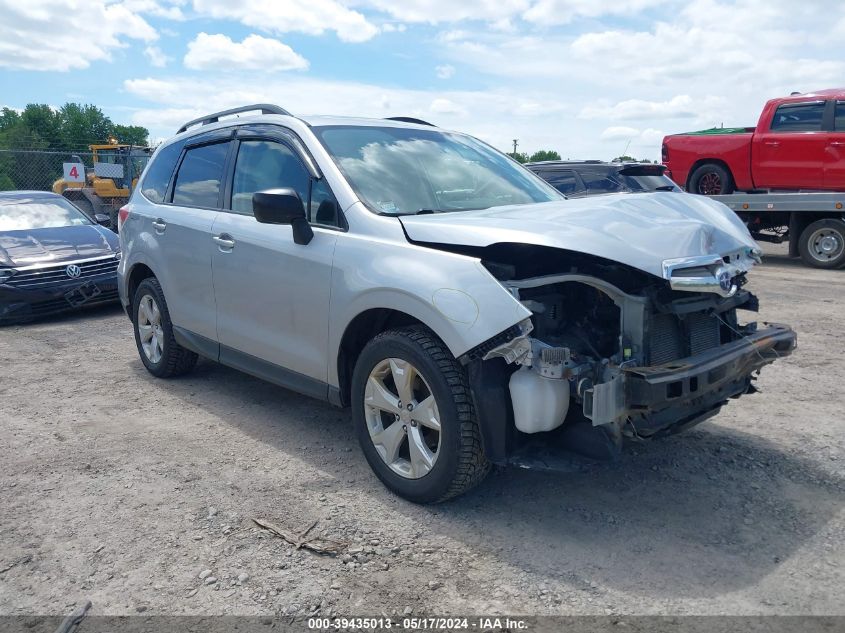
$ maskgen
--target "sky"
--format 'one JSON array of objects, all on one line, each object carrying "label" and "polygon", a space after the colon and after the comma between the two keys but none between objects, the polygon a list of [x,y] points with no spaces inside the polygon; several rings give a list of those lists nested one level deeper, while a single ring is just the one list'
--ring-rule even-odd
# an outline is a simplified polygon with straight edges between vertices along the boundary
[{"label": "sky", "polygon": [[248,103],[273,102],[296,114],[325,114],[373,117],[411,116],[476,136],[507,152],[518,138],[518,151],[556,150],[565,158],[607,160],[624,153],[649,160],[659,159],[663,135],[718,126],[754,126],[764,101],[777,96],[845,85],[845,4],[837,0],[322,0],[0,0],[0,107],[22,108],[28,103],[45,103],[58,107],[69,101],[97,104],[114,122],[147,126],[154,142],[168,138],[183,122],[206,113]]}]

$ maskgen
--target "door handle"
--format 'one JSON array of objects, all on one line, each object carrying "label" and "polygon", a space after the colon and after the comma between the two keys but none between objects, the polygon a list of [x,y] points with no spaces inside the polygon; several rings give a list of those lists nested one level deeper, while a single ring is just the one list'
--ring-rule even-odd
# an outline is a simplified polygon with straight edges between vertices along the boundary
[{"label": "door handle", "polygon": [[768,146],[775,147],[776,147],[780,146],[780,142],[776,141],[765,141],[764,144]]},{"label": "door handle", "polygon": [[230,235],[224,233],[220,235],[214,236],[212,238],[222,252],[230,252],[234,248],[235,242]]},{"label": "door handle", "polygon": [[829,144],[829,145],[838,147],[845,146],[845,141],[831,141]]},{"label": "door handle", "polygon": [[158,218],[151,223],[156,232],[160,234],[165,231],[167,224],[162,218]]}]

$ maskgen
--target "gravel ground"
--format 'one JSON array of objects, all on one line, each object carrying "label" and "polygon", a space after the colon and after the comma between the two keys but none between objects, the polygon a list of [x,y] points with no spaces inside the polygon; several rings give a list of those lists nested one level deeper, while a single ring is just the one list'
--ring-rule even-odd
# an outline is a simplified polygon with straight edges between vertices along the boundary
[{"label": "gravel ground", "polygon": [[[761,320],[786,322],[799,332],[799,348],[792,357],[767,368],[757,383],[762,392],[731,403],[719,416],[680,436],[630,447],[620,463],[573,474],[542,473],[511,469],[497,471],[476,491],[440,506],[416,507],[388,493],[372,475],[353,438],[348,413],[203,360],[190,377],[166,382],[149,376],[138,359],[128,321],[117,307],[0,330],[0,544],[0,614],[64,614],[85,598],[94,602],[93,614],[473,614],[845,614],[845,538],[845,417],[843,413],[845,272],[809,270],[776,250],[753,275],[750,287],[761,297]],[[300,532],[317,521],[313,532],[348,543],[342,556],[332,558],[297,549],[253,526],[255,516]]]}]

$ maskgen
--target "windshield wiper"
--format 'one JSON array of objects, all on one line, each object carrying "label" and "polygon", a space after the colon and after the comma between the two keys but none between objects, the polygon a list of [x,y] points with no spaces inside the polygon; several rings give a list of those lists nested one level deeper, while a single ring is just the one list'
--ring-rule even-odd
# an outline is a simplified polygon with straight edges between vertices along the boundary
[{"label": "windshield wiper", "polygon": [[662,186],[659,186],[653,189],[653,191],[673,191],[675,190],[675,186],[671,185],[666,185]]}]

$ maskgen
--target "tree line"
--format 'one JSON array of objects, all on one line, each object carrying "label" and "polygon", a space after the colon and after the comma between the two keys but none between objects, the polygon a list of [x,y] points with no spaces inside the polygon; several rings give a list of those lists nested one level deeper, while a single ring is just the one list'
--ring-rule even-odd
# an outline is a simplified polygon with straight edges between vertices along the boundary
[{"label": "tree line", "polygon": [[56,110],[45,104],[28,104],[22,112],[5,107],[0,110],[0,190],[27,189],[50,189],[53,182],[62,175],[62,162],[68,161],[72,153],[82,154],[89,151],[89,145],[108,143],[112,138],[123,144],[146,146],[149,140],[149,132],[144,126],[116,124],[96,106],[88,104],[68,103]]}]

